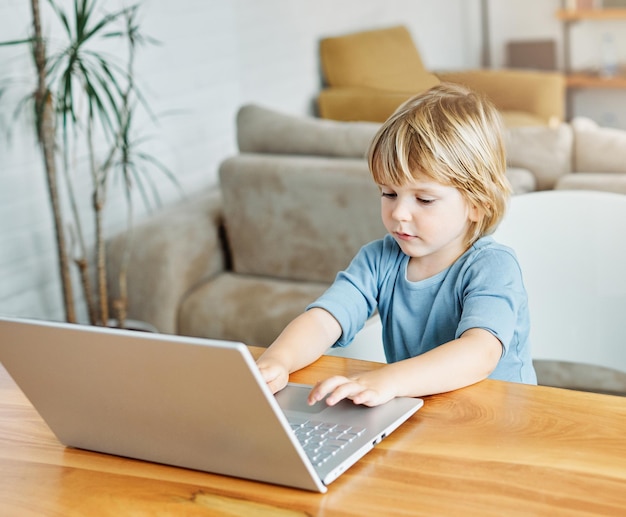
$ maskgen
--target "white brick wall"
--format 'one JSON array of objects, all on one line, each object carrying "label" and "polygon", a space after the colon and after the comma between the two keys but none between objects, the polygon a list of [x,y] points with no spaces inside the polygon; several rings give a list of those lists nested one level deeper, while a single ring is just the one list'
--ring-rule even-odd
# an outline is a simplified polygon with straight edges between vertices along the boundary
[{"label": "white brick wall", "polygon": [[[162,42],[161,46],[141,48],[137,65],[140,82],[155,112],[161,115],[159,127],[146,127],[155,138],[147,147],[174,172],[188,194],[215,183],[218,164],[225,157],[236,152],[234,119],[237,109],[244,103],[253,102],[295,114],[310,113],[320,85],[318,66],[318,40],[324,36],[400,23],[409,25],[427,67],[434,69],[453,69],[478,66],[480,61],[478,0],[178,0],[145,0],[142,19],[144,31]],[[50,211],[41,160],[31,134],[23,122],[12,122],[11,113],[16,97],[2,97],[0,101],[0,121],[2,128],[11,127],[13,132],[11,142],[0,136],[0,313],[55,319],[62,318]],[[0,40],[19,38],[27,34],[30,21],[29,1],[25,0],[1,0],[0,5]],[[20,77],[25,89],[30,78],[27,50],[0,48],[0,82],[9,77]],[[106,224],[109,233],[122,229],[124,222],[124,202],[119,192],[110,194]],[[159,178],[160,191],[165,203],[177,200],[177,192],[165,178]],[[107,0],[103,3],[110,11],[123,4],[122,0]],[[88,198],[87,181],[83,181],[82,198]]]}]

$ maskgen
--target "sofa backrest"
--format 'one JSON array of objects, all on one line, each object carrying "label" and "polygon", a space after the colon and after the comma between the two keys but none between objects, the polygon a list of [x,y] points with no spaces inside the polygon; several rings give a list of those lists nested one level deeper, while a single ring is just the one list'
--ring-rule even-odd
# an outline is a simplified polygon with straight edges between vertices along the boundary
[{"label": "sofa backrest", "polygon": [[220,167],[220,182],[222,191],[224,223],[234,272],[294,280],[330,283],[339,271],[345,268],[361,246],[386,234],[380,218],[379,193],[369,173],[366,160],[245,153],[225,160]]},{"label": "sofa backrest", "polygon": [[246,104],[239,109],[237,115],[237,139],[239,151],[243,153],[263,153],[354,158],[365,158],[370,142],[382,124],[370,122],[343,122],[321,119],[309,116],[300,116],[284,113],[254,104]]}]

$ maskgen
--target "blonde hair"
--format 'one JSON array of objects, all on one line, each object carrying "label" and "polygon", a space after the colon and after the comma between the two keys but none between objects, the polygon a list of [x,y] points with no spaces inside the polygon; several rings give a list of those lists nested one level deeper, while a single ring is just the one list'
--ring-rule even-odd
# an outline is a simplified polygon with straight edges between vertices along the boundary
[{"label": "blonde hair", "polygon": [[506,159],[501,118],[494,105],[483,96],[462,86],[448,83],[442,83],[408,100],[384,123],[375,136],[369,148],[368,158],[370,170],[376,183],[380,185],[404,185],[424,176],[440,184],[457,188],[469,204],[478,208],[481,215],[478,221],[470,225],[467,245],[473,244],[477,239],[494,231],[504,214],[511,188],[505,175]]}]

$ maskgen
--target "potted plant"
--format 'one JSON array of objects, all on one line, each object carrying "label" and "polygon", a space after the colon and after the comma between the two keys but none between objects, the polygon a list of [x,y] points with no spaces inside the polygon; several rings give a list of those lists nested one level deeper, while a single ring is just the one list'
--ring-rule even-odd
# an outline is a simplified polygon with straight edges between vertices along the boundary
[{"label": "potted plant", "polygon": [[[132,228],[132,189],[137,188],[148,207],[158,198],[148,174],[154,170],[164,173],[176,184],[175,177],[156,158],[142,151],[141,144],[146,140],[138,137],[133,125],[138,109],[150,110],[136,83],[134,66],[136,51],[140,44],[155,41],[141,34],[137,20],[139,4],[112,12],[99,12],[98,0],[73,0],[71,14],[62,8],[56,0],[46,0],[65,35],[65,42],[57,49],[51,49],[43,35],[39,0],[31,0],[32,20],[32,35],[24,40],[4,42],[0,45],[30,44],[36,73],[36,88],[26,96],[17,113],[24,114],[24,106],[32,106],[33,123],[42,155],[55,230],[58,260],[66,318],[68,322],[77,322],[75,289],[72,283],[71,267],[78,267],[90,324],[108,325],[110,321],[107,290],[103,217],[112,176],[117,173],[121,179],[128,203],[128,227]],[[89,266],[90,258],[89,247],[84,229],[84,212],[80,210],[74,182],[77,175],[87,170],[91,179],[91,212],[94,238],[95,290]],[[124,326],[126,302],[125,295],[125,268],[119,277],[121,297],[114,302],[118,324]],[[114,57],[97,47],[111,41],[124,44],[125,58]],[[58,193],[62,186],[66,189],[70,210],[66,214]],[[71,230],[72,242],[68,237],[67,227]]]}]

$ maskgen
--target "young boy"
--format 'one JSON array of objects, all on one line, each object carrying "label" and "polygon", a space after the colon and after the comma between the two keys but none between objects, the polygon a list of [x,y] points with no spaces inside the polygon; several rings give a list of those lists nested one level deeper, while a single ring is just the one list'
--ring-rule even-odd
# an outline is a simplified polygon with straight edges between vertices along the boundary
[{"label": "young boy", "polygon": [[399,396],[415,397],[455,390],[488,378],[536,384],[529,346],[529,318],[527,298],[519,266],[513,251],[497,243],[489,236],[503,216],[510,191],[505,174],[505,155],[500,117],[492,104],[481,96],[458,85],[442,84],[407,101],[384,123],[371,144],[368,157],[370,170],[381,192],[381,216],[389,235],[362,248],[345,271],[339,273],[331,288],[286,327],[256,363],[273,393],[287,385],[289,374],[317,360],[331,345],[346,346],[377,308],[381,318],[387,366],[348,378],[336,376],[318,382],[309,395],[310,405],[325,398],[330,406],[347,397],[357,404],[376,406]]}]

